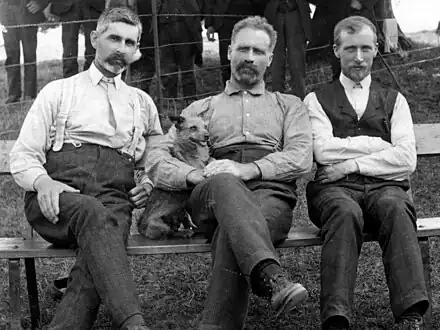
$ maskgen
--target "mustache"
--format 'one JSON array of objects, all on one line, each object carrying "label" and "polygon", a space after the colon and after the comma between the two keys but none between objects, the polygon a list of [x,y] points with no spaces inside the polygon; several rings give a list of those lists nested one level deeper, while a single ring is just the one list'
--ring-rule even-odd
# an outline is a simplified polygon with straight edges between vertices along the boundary
[{"label": "mustache", "polygon": [[247,69],[251,71],[255,74],[258,74],[258,71],[255,65],[249,63],[243,62],[242,62],[237,65],[237,71],[244,69]]},{"label": "mustache", "polygon": [[128,64],[128,63],[123,54],[118,53],[114,53],[110,55],[106,60],[109,64],[113,65],[117,64],[123,66],[127,66]]}]

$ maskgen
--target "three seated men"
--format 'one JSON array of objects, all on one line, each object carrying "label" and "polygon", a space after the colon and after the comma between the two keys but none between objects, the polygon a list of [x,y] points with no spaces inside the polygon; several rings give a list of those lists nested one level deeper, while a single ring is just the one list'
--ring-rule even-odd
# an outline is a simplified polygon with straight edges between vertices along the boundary
[{"label": "three seated men", "polygon": [[[415,228],[416,219],[414,207],[406,192],[409,187],[408,176],[414,171],[416,161],[415,142],[410,111],[405,98],[398,92],[384,88],[371,81],[371,66],[377,51],[375,27],[366,19],[355,16],[341,21],[335,28],[335,55],[340,59],[342,70],[340,79],[309,94],[302,103],[296,96],[266,91],[263,77],[272,60],[277,33],[263,17],[250,17],[240,21],[234,27],[228,53],[231,64],[231,77],[222,93],[193,103],[183,111],[183,115],[199,115],[207,121],[212,155],[215,159],[202,170],[196,169],[172,156],[170,149],[175,133],[174,126],[163,136],[157,111],[150,97],[140,90],[126,85],[119,76],[133,59],[142,31],[139,19],[129,8],[117,8],[104,11],[90,37],[96,50],[95,60],[88,70],[71,77],[49,83],[39,94],[25,120],[19,137],[11,153],[11,171],[17,183],[26,190],[25,211],[30,225],[45,239],[57,245],[77,247],[77,260],[70,274],[67,290],[50,325],[49,329],[90,329],[94,323],[100,302],[105,304],[117,329],[146,329],[125,249],[133,207],[143,207],[152,185],[167,190],[192,190],[187,206],[193,220],[212,241],[213,272],[199,329],[243,329],[247,315],[249,291],[269,300],[273,314],[287,313],[307,299],[309,293],[301,284],[293,282],[280,264],[274,246],[287,237],[292,225],[292,211],[297,201],[296,180],[311,170],[313,154],[318,167],[315,177],[306,187],[310,218],[321,230],[323,245],[321,260],[321,314],[323,329],[347,329],[350,324],[350,311],[363,232],[370,231],[377,235],[381,247],[391,299],[391,308],[400,329],[417,329],[429,305]],[[146,175],[136,187],[133,177],[136,162],[145,167]]]}]

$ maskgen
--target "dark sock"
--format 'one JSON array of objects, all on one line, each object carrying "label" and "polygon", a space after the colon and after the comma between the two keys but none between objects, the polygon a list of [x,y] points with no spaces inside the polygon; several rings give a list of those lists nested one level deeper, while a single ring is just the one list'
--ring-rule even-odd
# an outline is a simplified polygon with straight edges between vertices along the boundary
[{"label": "dark sock", "polygon": [[405,312],[401,315],[400,319],[416,318],[420,320],[421,320],[428,307],[429,306],[427,301],[422,301],[413,305],[404,311]]},{"label": "dark sock", "polygon": [[332,327],[339,329],[348,329],[349,327],[349,323],[346,317],[338,315],[328,318],[323,327],[324,330],[329,329]]}]

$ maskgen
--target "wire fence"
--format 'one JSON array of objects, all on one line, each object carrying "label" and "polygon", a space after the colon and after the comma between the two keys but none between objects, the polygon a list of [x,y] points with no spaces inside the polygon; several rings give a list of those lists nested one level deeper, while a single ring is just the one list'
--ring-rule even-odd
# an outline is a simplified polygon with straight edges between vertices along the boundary
[{"label": "wire fence", "polygon": [[[202,86],[198,91],[191,95],[187,95],[168,97],[164,97],[163,82],[164,79],[180,74],[191,73],[201,76],[203,72],[208,71],[207,75],[214,73],[219,76],[221,70],[229,67],[229,64],[221,65],[216,64],[212,65],[195,66],[191,69],[165,72],[161,66],[163,62],[161,55],[165,48],[193,45],[198,45],[201,41],[177,42],[163,42],[160,37],[160,21],[161,17],[177,17],[183,19],[193,17],[203,18],[212,17],[217,17],[239,19],[246,16],[229,14],[223,15],[218,15],[214,14],[201,16],[200,14],[182,14],[178,13],[164,14],[157,12],[156,0],[152,0],[152,14],[140,14],[140,18],[149,18],[151,21],[151,31],[144,31],[144,33],[152,33],[152,41],[149,45],[141,44],[140,50],[144,55],[148,53],[153,56],[150,60],[155,63],[149,67],[152,72],[133,72],[130,70],[125,74],[125,78],[128,83],[132,85],[139,86],[143,84],[151,85],[155,87],[154,98],[159,110],[168,109],[172,108],[174,113],[180,112],[181,108],[180,101],[188,101],[205,97],[221,92],[221,84],[217,84],[216,89],[209,91],[203,90],[207,86]],[[81,20],[54,22],[46,22],[35,24],[3,25],[6,34],[15,29],[21,29],[29,27],[44,27],[45,29],[72,24],[96,23],[97,19],[85,19]],[[322,65],[318,68],[309,68],[306,73],[307,76],[319,75],[320,81],[307,84],[308,89],[328,82],[331,71],[331,65]],[[394,65],[389,65],[385,63],[391,70],[416,65],[427,62],[439,61],[440,57],[433,57],[428,59],[416,60],[402,64]],[[4,65],[6,70],[19,66],[37,65],[41,63],[36,61],[34,62],[16,63]],[[408,54],[432,51],[439,48],[438,46],[430,46],[409,51]],[[329,44],[307,48],[306,52],[321,51],[325,49],[331,50]],[[78,59],[78,54],[74,54],[72,57],[62,57],[63,63],[70,60],[74,61]],[[14,103],[24,106],[28,106],[32,101],[19,101]],[[376,69],[372,71],[373,74],[387,70],[387,67]],[[386,59],[394,54],[383,54],[382,58]],[[85,54],[85,59],[96,56],[93,54]],[[221,39],[216,42],[230,42],[230,39]],[[269,74],[266,81],[269,85],[271,81]]]}]

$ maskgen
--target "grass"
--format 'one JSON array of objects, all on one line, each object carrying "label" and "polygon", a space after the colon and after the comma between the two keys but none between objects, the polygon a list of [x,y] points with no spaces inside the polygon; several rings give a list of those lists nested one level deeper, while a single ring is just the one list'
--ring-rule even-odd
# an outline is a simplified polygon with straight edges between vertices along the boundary
[{"label": "grass", "polygon": [[[210,272],[210,254],[194,254],[190,255],[162,255],[129,258],[138,289],[145,318],[152,329],[195,329],[203,308]],[[295,279],[305,285],[310,293],[310,301],[287,316],[276,318],[272,316],[265,301],[252,296],[246,329],[319,329],[319,273],[320,247],[306,247],[279,251],[282,263]],[[429,123],[440,122],[440,69],[438,61],[427,61],[416,65],[402,66],[408,63],[435,58],[440,55],[440,49],[436,48],[406,54],[386,56],[386,61],[393,66],[399,66],[394,72],[412,109],[413,120],[417,123]],[[365,243],[360,260],[353,312],[354,329],[392,329],[393,321],[389,306],[389,299],[381,262],[381,253],[377,243]],[[440,166],[439,157],[430,157],[419,160],[418,168],[412,179],[415,203],[419,217],[439,216],[440,194]],[[0,237],[29,236],[30,230],[24,219],[22,198],[24,193],[13,181],[11,177],[0,177]],[[47,324],[54,314],[57,305],[49,297],[47,287],[54,278],[64,274],[72,263],[73,259],[39,259],[36,264],[43,324]],[[0,106],[0,139],[15,139],[29,105],[19,104],[12,106]],[[0,329],[7,329],[9,312],[8,299],[7,262],[0,259]],[[440,239],[431,239],[433,299],[434,304],[438,304],[440,299]],[[50,80],[61,77],[61,68],[58,60],[39,64],[39,88]],[[294,226],[310,225],[304,195],[306,178],[300,181],[299,190],[300,199],[294,213]],[[219,71],[197,72],[200,93],[218,90],[220,77]],[[308,68],[315,71],[306,77],[309,85],[330,79],[330,70],[325,63],[315,63]],[[431,33],[413,35],[420,49],[439,42]],[[22,326],[29,329],[30,325],[25,286],[23,282],[22,301],[23,311]],[[94,329],[110,329],[110,320],[102,307]],[[393,85],[388,71],[381,71],[372,76],[384,84]],[[216,53],[210,50],[205,55],[207,67],[218,65]],[[5,74],[0,76],[0,100],[6,96]],[[168,126],[164,115],[176,111],[172,105],[170,109],[162,111],[163,125]],[[440,314],[437,308],[434,312],[433,324],[440,324]],[[384,66],[378,60],[373,69],[380,69]],[[151,90],[154,98],[154,85]]]}]

